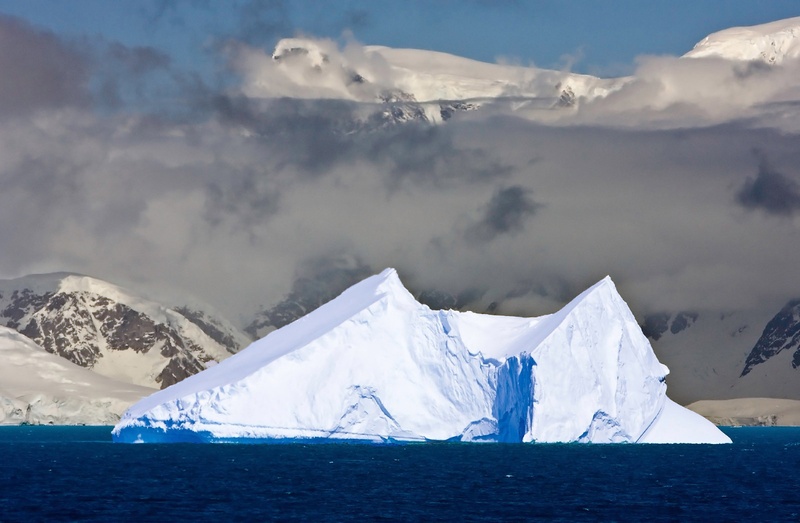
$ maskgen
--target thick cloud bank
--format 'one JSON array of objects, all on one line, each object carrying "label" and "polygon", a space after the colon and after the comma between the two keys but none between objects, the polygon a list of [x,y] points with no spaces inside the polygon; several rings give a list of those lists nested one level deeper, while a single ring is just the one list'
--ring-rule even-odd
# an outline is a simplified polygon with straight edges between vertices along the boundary
[{"label": "thick cloud bank", "polygon": [[[438,125],[418,121],[386,126],[369,118],[382,106],[352,97],[332,97],[330,83],[319,96],[304,76],[300,98],[289,98],[292,77],[280,71],[269,50],[234,42],[216,48],[231,77],[224,88],[173,70],[169,58],[151,50],[107,45],[99,53],[8,18],[0,19],[0,43],[0,93],[0,167],[0,268],[4,276],[65,269],[177,295],[195,295],[245,323],[259,307],[276,303],[289,291],[298,269],[315,260],[347,260],[372,267],[397,266],[413,290],[438,289],[455,294],[475,288],[473,307],[525,314],[549,313],[591,282],[612,273],[636,311],[776,307],[800,292],[796,276],[800,199],[799,61],[790,59],[775,65],[710,58],[642,57],[635,75],[616,82],[604,96],[577,95],[569,108],[538,101],[515,111],[510,103],[486,103]],[[389,87],[393,77],[380,59],[353,42],[343,49],[327,42],[329,54],[346,56],[354,68],[363,65]]]}]

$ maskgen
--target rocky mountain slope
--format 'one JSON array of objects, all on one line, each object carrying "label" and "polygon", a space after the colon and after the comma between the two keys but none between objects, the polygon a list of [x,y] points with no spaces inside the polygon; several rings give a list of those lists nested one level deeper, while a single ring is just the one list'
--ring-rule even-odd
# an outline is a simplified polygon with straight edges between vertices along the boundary
[{"label": "rocky mountain slope", "polygon": [[687,403],[702,399],[725,399],[741,397],[776,397],[800,399],[800,370],[796,370],[800,356],[800,314],[798,302],[794,299],[776,313],[762,310],[736,311],[711,311],[707,310],[652,314],[644,317],[643,330],[650,339],[659,358],[673,370],[668,380],[678,400]]},{"label": "rocky mountain slope", "polygon": [[249,342],[249,338],[224,321],[186,307],[171,308],[137,296],[129,291],[95,278],[75,274],[57,273],[0,281],[0,324],[19,331],[49,352],[102,375],[125,382],[149,387],[164,388],[196,373],[236,352]]},{"label": "rocky mountain slope", "polygon": [[741,376],[747,376],[756,365],[763,363],[785,350],[791,352],[791,366],[796,369],[800,364],[800,299],[795,299],[787,303],[767,324],[755,345],[748,355]]}]

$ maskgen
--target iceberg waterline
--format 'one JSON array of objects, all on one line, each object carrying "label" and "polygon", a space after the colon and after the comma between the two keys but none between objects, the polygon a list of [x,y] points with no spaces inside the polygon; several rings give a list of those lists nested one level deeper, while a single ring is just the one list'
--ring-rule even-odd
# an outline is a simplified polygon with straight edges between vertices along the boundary
[{"label": "iceberg waterline", "polygon": [[126,412],[111,434],[117,442],[353,440],[373,441],[628,442],[730,442],[711,422],[667,400],[665,379],[668,369],[660,364],[629,309],[608,277],[592,286],[555,314],[534,319],[432,310],[414,300],[392,268],[356,284],[335,299],[297,321],[269,334],[221,363],[138,402]]}]

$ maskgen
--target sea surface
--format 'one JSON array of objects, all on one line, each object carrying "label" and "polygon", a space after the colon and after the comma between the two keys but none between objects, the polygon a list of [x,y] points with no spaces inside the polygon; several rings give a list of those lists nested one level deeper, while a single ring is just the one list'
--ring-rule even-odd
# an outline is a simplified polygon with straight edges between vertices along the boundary
[{"label": "sea surface", "polygon": [[361,444],[281,445],[185,444],[111,444],[110,427],[0,426],[0,521],[258,521],[273,520],[322,521],[631,521],[800,521],[800,428],[729,428],[724,431],[735,441],[732,445],[469,444],[443,443],[378,446]]}]

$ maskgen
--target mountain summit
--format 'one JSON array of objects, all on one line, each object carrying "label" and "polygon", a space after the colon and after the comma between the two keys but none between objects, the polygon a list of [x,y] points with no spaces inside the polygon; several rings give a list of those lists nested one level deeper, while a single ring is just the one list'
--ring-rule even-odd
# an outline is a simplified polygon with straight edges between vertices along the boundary
[{"label": "mountain summit", "polygon": [[777,65],[787,59],[794,59],[800,57],[800,17],[796,17],[753,26],[729,28],[709,35],[695,45],[693,49],[683,56],[692,58],[715,57],[744,61],[759,61]]},{"label": "mountain summit", "polygon": [[538,318],[501,317],[432,309],[415,301],[392,268],[354,285],[338,297],[300,319],[273,332],[227,360],[135,404],[113,430],[116,442],[352,439],[378,442],[440,440],[524,442],[723,442],[730,441],[706,420],[674,404],[665,396],[667,368],[660,364],[610,278],[602,279],[555,314]]}]

